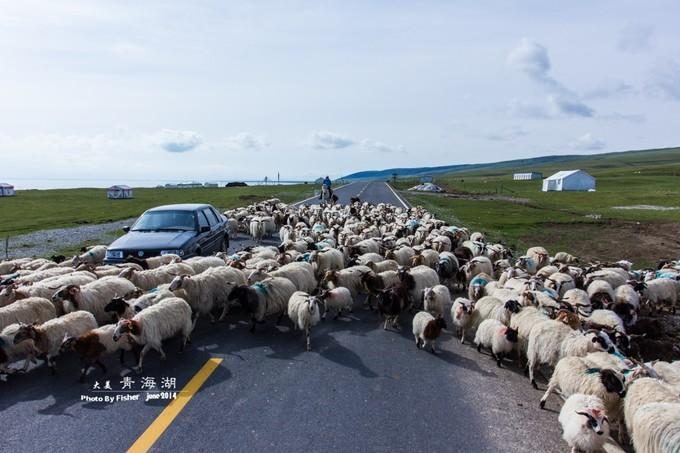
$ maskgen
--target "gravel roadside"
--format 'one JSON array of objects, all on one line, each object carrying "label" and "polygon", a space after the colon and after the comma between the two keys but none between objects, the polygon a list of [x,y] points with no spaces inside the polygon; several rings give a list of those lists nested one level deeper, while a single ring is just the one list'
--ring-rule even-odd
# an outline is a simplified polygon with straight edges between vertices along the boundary
[{"label": "gravel roadside", "polygon": [[43,230],[27,234],[10,237],[6,251],[5,246],[5,239],[1,237],[0,248],[0,259],[8,258],[35,257],[48,257],[57,251],[78,246],[86,242],[97,242],[107,244],[112,241],[111,233],[121,229],[124,225],[131,225],[137,219],[133,218],[124,220],[102,224]]}]

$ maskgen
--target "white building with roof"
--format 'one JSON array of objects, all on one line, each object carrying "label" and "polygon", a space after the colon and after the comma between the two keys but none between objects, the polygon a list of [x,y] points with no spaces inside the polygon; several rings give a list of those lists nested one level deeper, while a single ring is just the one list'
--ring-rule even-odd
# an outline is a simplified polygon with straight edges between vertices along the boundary
[{"label": "white building with roof", "polygon": [[596,182],[595,178],[583,170],[570,170],[566,171],[560,171],[543,180],[542,191],[594,191]]},{"label": "white building with roof", "polygon": [[534,180],[541,179],[543,178],[543,174],[539,172],[526,172],[524,173],[514,173],[513,176],[513,180],[525,181],[526,180]]},{"label": "white building with roof", "polygon": [[0,196],[15,196],[16,194],[14,186],[10,184],[6,183],[0,183]]},{"label": "white building with roof", "polygon": [[107,198],[112,199],[129,199],[133,198],[133,192],[132,188],[126,185],[115,185],[107,188]]}]

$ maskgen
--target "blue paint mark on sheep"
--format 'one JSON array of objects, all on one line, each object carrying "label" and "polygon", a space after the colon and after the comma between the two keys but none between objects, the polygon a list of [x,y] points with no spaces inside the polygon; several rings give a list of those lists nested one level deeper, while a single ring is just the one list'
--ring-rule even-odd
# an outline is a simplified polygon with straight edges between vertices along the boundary
[{"label": "blue paint mark on sheep", "polygon": [[260,282],[256,282],[253,286],[254,286],[255,290],[265,295],[268,293],[268,289],[267,286]]},{"label": "blue paint mark on sheep", "polygon": [[587,368],[585,371],[586,374],[595,374],[600,372],[601,370],[601,368]]},{"label": "blue paint mark on sheep", "polygon": [[476,276],[471,280],[470,285],[473,286],[480,286],[484,287],[488,284],[488,280],[484,278],[479,276]]}]

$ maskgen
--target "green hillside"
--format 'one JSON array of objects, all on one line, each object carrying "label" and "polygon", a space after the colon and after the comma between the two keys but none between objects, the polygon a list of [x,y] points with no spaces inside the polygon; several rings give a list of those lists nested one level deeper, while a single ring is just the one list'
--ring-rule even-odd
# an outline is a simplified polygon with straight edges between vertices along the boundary
[{"label": "green hillside", "polygon": [[[495,240],[504,241],[519,251],[533,245],[544,245],[551,251],[563,250],[590,259],[631,259],[640,263],[651,263],[660,258],[680,258],[680,148],[605,154],[574,159],[566,163],[547,163],[535,166],[509,166],[435,176],[435,183],[444,187],[448,193],[443,195],[403,192],[413,204],[421,204],[451,222],[486,232]],[[541,181],[512,181],[512,173],[519,171],[540,171],[547,177],[558,170],[583,169],[596,177],[597,192],[541,192]],[[416,180],[401,180],[396,184],[401,190],[416,184]],[[648,205],[648,209],[640,209],[637,205]],[[635,209],[616,209],[622,207]]]}]

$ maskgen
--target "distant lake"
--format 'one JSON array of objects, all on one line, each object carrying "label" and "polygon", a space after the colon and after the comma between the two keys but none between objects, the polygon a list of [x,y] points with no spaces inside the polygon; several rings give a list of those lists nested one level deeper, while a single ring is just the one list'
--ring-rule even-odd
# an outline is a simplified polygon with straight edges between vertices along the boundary
[{"label": "distant lake", "polygon": [[[250,185],[265,185],[263,180],[256,181],[252,180],[227,179],[213,180],[127,180],[123,178],[117,180],[101,179],[48,178],[44,179],[32,179],[10,178],[5,177],[1,182],[6,182],[15,186],[16,190],[39,189],[82,188],[106,188],[113,185],[127,185],[133,187],[154,187],[167,184],[176,184],[184,182],[216,183],[222,187],[229,182],[244,182]],[[297,181],[286,180],[279,183],[283,185],[300,184],[306,182],[301,180]],[[276,180],[268,180],[267,185],[277,184]],[[311,183],[314,181],[307,181]]]}]

